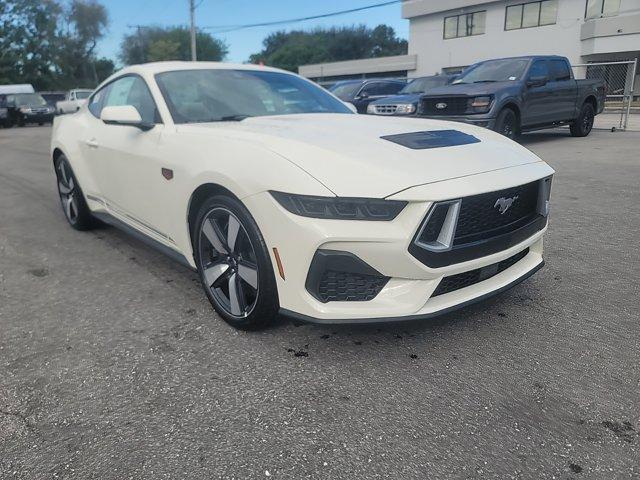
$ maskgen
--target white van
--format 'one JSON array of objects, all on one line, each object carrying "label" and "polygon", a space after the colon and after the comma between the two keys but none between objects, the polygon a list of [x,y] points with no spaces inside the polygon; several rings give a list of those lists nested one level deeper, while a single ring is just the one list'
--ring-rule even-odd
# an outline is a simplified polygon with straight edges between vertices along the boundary
[{"label": "white van", "polygon": [[13,85],[0,85],[0,95],[7,94],[35,93],[34,87],[30,84],[15,84]]}]

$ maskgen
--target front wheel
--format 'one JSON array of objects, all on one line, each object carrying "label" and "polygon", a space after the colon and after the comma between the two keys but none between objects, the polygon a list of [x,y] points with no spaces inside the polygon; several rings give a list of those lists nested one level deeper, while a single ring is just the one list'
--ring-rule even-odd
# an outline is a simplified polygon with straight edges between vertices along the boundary
[{"label": "front wheel", "polygon": [[571,123],[570,128],[571,135],[575,137],[584,137],[588,135],[592,129],[594,124],[595,112],[593,106],[588,103],[584,103],[577,118]]},{"label": "front wheel", "polygon": [[509,108],[504,108],[499,114],[496,120],[494,130],[499,133],[515,141],[519,133],[519,128],[518,119],[515,112]]},{"label": "front wheel", "polygon": [[276,283],[267,246],[252,216],[243,204],[235,198],[220,195],[212,197],[203,204],[199,211],[194,230],[194,247],[196,264],[205,293],[216,311],[225,321],[236,328],[247,330],[253,330],[267,327],[275,321],[279,308]]},{"label": "front wheel", "polygon": [[95,226],[95,222],[85,201],[84,196],[75,176],[67,159],[64,155],[60,155],[55,161],[54,165],[58,184],[58,189],[61,205],[66,218],[70,225],[77,230],[88,230]]}]

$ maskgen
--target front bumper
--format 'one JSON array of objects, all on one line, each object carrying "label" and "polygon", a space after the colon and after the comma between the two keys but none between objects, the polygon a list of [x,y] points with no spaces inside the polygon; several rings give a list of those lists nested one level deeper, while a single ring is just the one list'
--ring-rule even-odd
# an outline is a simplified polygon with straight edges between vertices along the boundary
[{"label": "front bumper", "polygon": [[496,117],[489,114],[475,114],[473,115],[443,116],[434,116],[416,115],[420,118],[426,118],[438,120],[460,122],[470,124],[477,126],[484,127],[493,130],[495,126]]},{"label": "front bumper", "polygon": [[22,118],[25,123],[50,123],[53,121],[54,113],[22,113]]},{"label": "front bumper", "polygon": [[[382,322],[427,318],[442,314],[507,289],[531,275],[543,265],[543,237],[546,227],[507,249],[479,258],[438,268],[429,267],[411,255],[408,249],[420,225],[433,202],[483,193],[537,180],[553,174],[553,170],[542,162],[510,168],[508,173],[497,171],[411,188],[389,198],[409,201],[407,207],[392,222],[321,220],[297,216],[286,211],[266,191],[243,199],[259,226],[272,256],[272,264],[277,265],[272,249],[277,248],[284,270],[284,278],[280,277],[275,268],[280,304],[283,314],[302,320],[323,323],[359,323]],[[324,303],[310,293],[305,286],[314,255],[319,250],[349,252],[389,279],[375,298],[365,301],[332,301]],[[529,252],[518,262],[494,276],[464,288],[432,297],[441,280],[445,277],[489,266],[514,256],[528,248]]]}]

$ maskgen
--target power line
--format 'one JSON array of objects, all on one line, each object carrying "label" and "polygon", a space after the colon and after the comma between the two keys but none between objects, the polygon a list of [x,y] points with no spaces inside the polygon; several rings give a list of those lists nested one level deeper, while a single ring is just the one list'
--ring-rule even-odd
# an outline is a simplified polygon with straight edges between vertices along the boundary
[{"label": "power line", "polygon": [[292,23],[296,23],[311,20],[335,16],[367,10],[400,3],[403,1],[401,0],[393,0],[376,4],[345,10],[322,14],[311,16],[282,20],[259,23],[239,25],[229,25],[207,26],[199,27],[203,29],[222,29],[213,33],[225,33],[245,29],[258,27],[282,25]]}]

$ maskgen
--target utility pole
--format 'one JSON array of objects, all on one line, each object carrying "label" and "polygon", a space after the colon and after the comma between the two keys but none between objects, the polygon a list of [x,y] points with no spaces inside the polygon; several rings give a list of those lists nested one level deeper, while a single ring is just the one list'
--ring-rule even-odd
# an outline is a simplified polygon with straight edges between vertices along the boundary
[{"label": "utility pole", "polygon": [[191,58],[193,62],[197,61],[196,50],[196,39],[195,16],[195,9],[194,0],[189,0],[190,4],[190,27],[191,49]]}]

